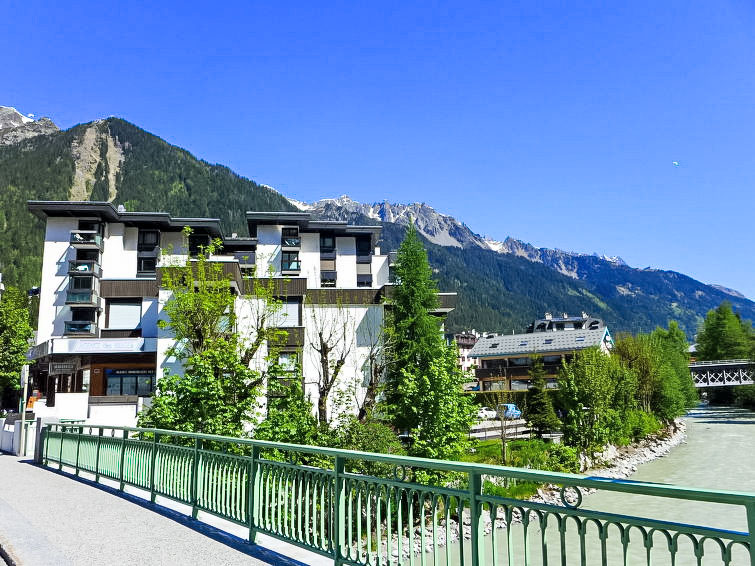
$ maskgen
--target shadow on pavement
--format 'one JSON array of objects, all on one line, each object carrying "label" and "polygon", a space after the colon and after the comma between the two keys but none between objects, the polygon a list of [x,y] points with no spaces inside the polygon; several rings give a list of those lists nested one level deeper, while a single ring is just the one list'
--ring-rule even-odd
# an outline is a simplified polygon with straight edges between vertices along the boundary
[{"label": "shadow on pavement", "polygon": [[22,463],[32,465],[106,492],[163,516],[199,533],[249,556],[276,566],[308,566],[306,564],[256,544],[251,544],[246,540],[208,524],[192,518],[180,512],[149,501],[135,495],[123,492],[117,489],[67,472],[36,464],[33,460],[21,460]]}]

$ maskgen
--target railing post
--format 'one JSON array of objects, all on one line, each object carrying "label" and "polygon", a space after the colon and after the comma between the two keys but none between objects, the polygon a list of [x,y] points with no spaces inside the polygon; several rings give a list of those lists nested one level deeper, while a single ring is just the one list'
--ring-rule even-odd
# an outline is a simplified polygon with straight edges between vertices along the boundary
[{"label": "railing post", "polygon": [[[470,514],[471,542],[470,548],[471,550],[471,566],[478,566],[481,562],[481,545],[482,539],[480,536],[480,521],[481,515],[478,505],[478,498],[481,494],[482,487],[480,474],[476,472],[469,472],[469,492]],[[459,538],[463,541],[463,519],[461,517]]]},{"label": "railing post", "polygon": [[249,542],[255,544],[256,535],[257,531],[256,527],[257,525],[255,516],[256,494],[256,482],[258,471],[258,461],[260,454],[260,449],[258,445],[252,445],[252,455],[249,467],[248,496],[247,519],[249,530]]},{"label": "railing post", "polygon": [[65,432],[65,427],[61,425],[60,430],[60,435],[59,456],[58,462],[59,466],[59,471],[62,470],[62,462],[63,440],[64,440],[63,436]]},{"label": "railing post", "polygon": [[124,475],[125,454],[126,444],[126,439],[128,434],[128,430],[123,430],[123,433],[121,441],[120,462],[119,472],[120,484],[119,489],[123,492],[125,484]]},{"label": "railing post", "polygon": [[155,470],[156,464],[157,446],[158,434],[156,431],[153,435],[152,452],[151,456],[150,473],[150,499],[153,504],[156,498],[155,484]]},{"label": "railing post", "polygon": [[199,453],[201,440],[199,438],[195,438],[192,467],[191,480],[190,495],[192,510],[192,518],[196,519],[198,514],[197,496],[198,484]]},{"label": "railing post", "polygon": [[333,534],[331,538],[333,545],[333,550],[334,566],[340,566],[342,563],[342,544],[344,539],[342,531],[343,525],[343,488],[344,460],[343,456],[337,455],[335,457],[334,495],[333,514]]},{"label": "railing post", "polygon": [[41,440],[43,448],[42,453],[42,457],[43,455],[42,461],[44,466],[49,466],[48,453],[49,431],[50,424],[45,426],[43,426],[41,433]]},{"label": "railing post", "polygon": [[96,445],[95,468],[95,482],[99,482],[100,477],[99,466],[99,461],[101,441],[103,434],[103,428],[99,427],[98,432],[97,441]]},{"label": "railing post", "polygon": [[79,474],[79,455],[80,451],[81,437],[83,433],[83,426],[80,426],[77,437],[76,453],[75,468],[75,475],[78,476]]}]

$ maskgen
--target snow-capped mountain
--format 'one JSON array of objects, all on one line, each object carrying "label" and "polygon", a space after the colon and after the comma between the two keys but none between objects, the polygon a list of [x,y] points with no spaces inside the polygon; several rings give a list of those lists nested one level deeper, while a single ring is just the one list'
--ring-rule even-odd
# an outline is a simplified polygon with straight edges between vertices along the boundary
[{"label": "snow-capped mountain", "polygon": [[598,259],[613,265],[622,266],[627,265],[619,256],[614,257],[574,253],[557,249],[538,248],[528,243],[509,237],[502,241],[490,239],[474,232],[465,224],[448,215],[439,212],[425,203],[401,204],[393,204],[386,201],[370,204],[359,203],[344,195],[334,199],[322,199],[311,204],[289,199],[292,204],[301,210],[309,211],[317,216],[325,219],[359,221],[360,217],[379,222],[389,222],[405,226],[413,222],[417,230],[431,242],[439,245],[461,248],[475,247],[518,256],[536,262],[545,264],[563,274],[576,279],[582,278],[580,270],[584,258]]},{"label": "snow-capped mountain", "polygon": [[35,136],[54,133],[60,129],[48,118],[44,117],[38,120],[36,120],[29,116],[25,116],[13,107],[0,106],[0,145],[10,145]]},{"label": "snow-capped mountain", "polygon": [[0,129],[14,128],[33,121],[33,118],[25,116],[13,107],[0,106]]}]

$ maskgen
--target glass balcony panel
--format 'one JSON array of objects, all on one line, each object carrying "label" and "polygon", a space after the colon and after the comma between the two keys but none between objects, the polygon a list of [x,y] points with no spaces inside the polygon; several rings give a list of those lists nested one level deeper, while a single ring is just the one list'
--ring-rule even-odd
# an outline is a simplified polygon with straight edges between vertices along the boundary
[{"label": "glass balcony panel", "polygon": [[95,231],[75,230],[70,232],[70,242],[74,247],[89,248],[102,248],[102,237]]},{"label": "glass balcony panel", "polygon": [[73,260],[69,262],[69,274],[74,275],[91,275],[96,277],[100,276],[101,272],[99,264],[93,260]]},{"label": "glass balcony panel", "polygon": [[281,241],[282,247],[300,247],[301,243],[301,237],[283,237]]},{"label": "glass balcony panel", "polygon": [[281,266],[282,271],[300,271],[301,267],[301,262],[298,260],[293,260],[289,261],[282,261]]},{"label": "glass balcony panel", "polygon": [[94,336],[96,333],[96,323],[92,321],[64,321],[65,328],[64,331],[67,334],[78,334]]},{"label": "glass balcony panel", "polygon": [[68,290],[66,298],[66,304],[85,304],[99,306],[99,298],[96,292],[89,290],[78,290],[72,291]]}]

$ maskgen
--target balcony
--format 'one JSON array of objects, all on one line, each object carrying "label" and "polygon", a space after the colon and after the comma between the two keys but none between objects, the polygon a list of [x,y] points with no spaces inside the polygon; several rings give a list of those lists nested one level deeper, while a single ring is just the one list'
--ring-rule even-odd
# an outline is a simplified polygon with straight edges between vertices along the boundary
[{"label": "balcony", "polygon": [[240,268],[247,268],[254,267],[256,263],[256,251],[233,251],[233,257],[238,261]]},{"label": "balcony", "polygon": [[282,248],[293,248],[298,249],[301,245],[301,238],[297,236],[295,237],[291,236],[287,236],[281,238],[281,244]]},{"label": "balcony", "polygon": [[320,259],[323,260],[335,260],[336,258],[336,253],[335,249],[321,249],[320,252]]},{"label": "balcony", "polygon": [[356,260],[357,264],[370,264],[372,261],[372,257],[374,257],[370,254],[364,254],[360,255],[359,252],[357,256],[356,255]]},{"label": "balcony", "polygon": [[285,273],[288,272],[300,272],[301,268],[301,261],[297,259],[295,260],[281,260],[281,271]]},{"label": "balcony", "polygon": [[65,303],[69,305],[84,306],[99,308],[100,304],[100,298],[94,290],[68,290]]},{"label": "balcony", "polygon": [[91,321],[65,321],[64,324],[65,325],[64,332],[65,335],[72,335],[90,337],[97,337],[97,326],[95,322]]},{"label": "balcony", "polygon": [[101,275],[101,268],[97,261],[91,260],[73,260],[69,262],[68,274],[72,276],[83,275],[98,277],[98,279]]},{"label": "balcony", "polygon": [[70,234],[70,243],[75,249],[96,250],[102,251],[102,238],[99,233],[95,231],[79,230],[73,230]]}]

